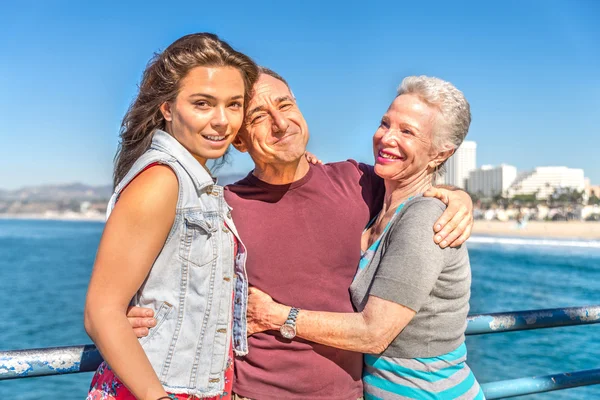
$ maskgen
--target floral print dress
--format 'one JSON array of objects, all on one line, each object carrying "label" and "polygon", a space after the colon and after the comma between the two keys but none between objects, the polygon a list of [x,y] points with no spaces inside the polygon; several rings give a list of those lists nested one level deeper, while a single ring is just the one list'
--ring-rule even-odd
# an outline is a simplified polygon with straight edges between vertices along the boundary
[{"label": "floral print dress", "polygon": [[[136,400],[136,397],[130,392],[113,372],[105,361],[99,367],[94,375],[88,395],[86,400]],[[233,349],[230,345],[230,352],[227,367],[225,371],[225,387],[222,395],[215,396],[208,398],[204,398],[201,400],[231,400],[232,393],[233,373]],[[196,396],[184,394],[168,394],[174,400],[199,400],[200,398]]]}]

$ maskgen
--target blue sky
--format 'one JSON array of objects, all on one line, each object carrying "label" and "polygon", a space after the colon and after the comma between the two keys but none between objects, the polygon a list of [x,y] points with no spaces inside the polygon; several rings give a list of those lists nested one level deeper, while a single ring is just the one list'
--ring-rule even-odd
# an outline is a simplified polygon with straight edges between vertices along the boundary
[{"label": "blue sky", "polygon": [[[429,74],[451,81],[464,92],[472,107],[473,122],[467,139],[478,141],[478,165],[508,163],[522,170],[548,165],[562,165],[584,169],[593,184],[600,184],[599,139],[600,90],[600,1],[573,1],[426,2],[372,1],[234,2],[154,2],[150,1],[102,2],[19,1],[3,4],[0,31],[0,114],[2,121],[0,128],[0,188],[15,188],[35,184],[77,182],[102,185],[110,182],[120,120],[135,95],[137,83],[150,56],[185,34],[202,31],[215,32],[237,49],[287,77],[311,130],[309,149],[327,162],[350,158],[372,162],[370,139],[404,75]],[[233,152],[232,162],[223,172],[247,172],[253,167],[248,155]]]}]

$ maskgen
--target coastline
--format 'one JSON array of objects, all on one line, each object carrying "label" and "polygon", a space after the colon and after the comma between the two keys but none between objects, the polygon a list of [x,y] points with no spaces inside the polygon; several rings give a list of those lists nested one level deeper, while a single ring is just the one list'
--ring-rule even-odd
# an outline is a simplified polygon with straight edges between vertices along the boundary
[{"label": "coastline", "polygon": [[[518,227],[516,221],[496,221],[476,220],[472,230],[472,235],[479,235],[499,237],[523,237],[538,238],[571,239],[600,240],[600,222],[588,221],[590,222],[578,221],[529,221],[522,227]],[[105,222],[105,216],[97,214],[65,213],[41,213],[39,214],[0,214],[0,220],[41,220],[64,221]]]},{"label": "coastline", "polygon": [[588,221],[528,221],[523,227],[519,227],[515,221],[496,221],[476,220],[473,227],[472,234],[479,235],[509,237],[527,237],[542,238],[571,239],[600,240],[600,222]]}]

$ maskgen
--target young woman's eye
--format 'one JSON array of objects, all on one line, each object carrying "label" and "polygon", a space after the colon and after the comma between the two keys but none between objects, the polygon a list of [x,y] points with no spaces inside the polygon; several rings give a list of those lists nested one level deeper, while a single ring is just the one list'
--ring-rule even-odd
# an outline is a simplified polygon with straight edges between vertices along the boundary
[{"label": "young woman's eye", "polygon": [[244,105],[240,102],[234,102],[230,104],[230,108],[237,109],[241,109],[243,106]]},{"label": "young woman's eye", "polygon": [[194,103],[197,107],[202,108],[206,108],[210,106],[210,104],[206,101],[198,101]]}]

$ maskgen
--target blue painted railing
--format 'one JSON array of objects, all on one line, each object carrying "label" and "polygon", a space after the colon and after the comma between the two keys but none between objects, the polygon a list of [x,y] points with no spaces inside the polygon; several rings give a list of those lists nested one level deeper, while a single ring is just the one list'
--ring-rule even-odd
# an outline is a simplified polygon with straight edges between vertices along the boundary
[{"label": "blue painted railing", "polygon": [[[94,345],[75,346],[11,351],[0,351],[0,380],[94,371],[103,360]],[[466,335],[474,335],[524,330],[600,323],[600,305],[593,306],[500,313],[472,315],[468,317]],[[509,380],[485,383],[481,385],[487,399],[498,399],[588,385],[600,384],[600,369],[585,370],[545,376]]]},{"label": "blue painted railing", "polygon": [[[466,335],[475,335],[525,330],[600,323],[600,305],[579,307],[486,314],[471,315],[467,319]],[[551,375],[491,382],[481,384],[482,388],[487,399],[499,399],[576,387],[600,384],[600,369],[563,373]]]},{"label": "blue painted railing", "polygon": [[545,328],[551,328],[565,326],[580,325],[600,323],[600,305],[593,306],[576,307],[512,312],[470,315],[467,319],[467,323],[466,335],[473,335]]},{"label": "blue painted railing", "polygon": [[[485,383],[481,385],[487,399],[501,399],[530,394],[559,390],[582,386],[587,386],[596,384],[600,384],[600,369],[589,370],[566,373],[536,377],[515,379]],[[600,397],[596,395],[594,398]]]}]

